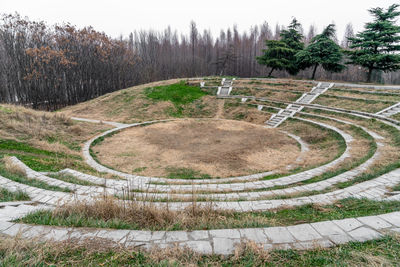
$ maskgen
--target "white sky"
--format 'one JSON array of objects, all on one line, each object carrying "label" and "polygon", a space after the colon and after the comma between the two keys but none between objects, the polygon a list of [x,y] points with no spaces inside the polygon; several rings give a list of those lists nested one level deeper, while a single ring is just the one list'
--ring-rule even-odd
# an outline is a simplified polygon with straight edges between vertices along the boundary
[{"label": "white sky", "polygon": [[148,29],[161,30],[170,25],[172,29],[182,33],[188,33],[190,20],[194,20],[197,24],[200,33],[205,29],[210,29],[215,36],[219,34],[220,30],[237,25],[240,32],[246,31],[253,25],[258,25],[266,21],[270,24],[274,31],[276,23],[287,25],[293,16],[301,22],[307,34],[310,24],[316,24],[318,31],[331,22],[336,22],[338,39],[342,39],[347,22],[352,22],[356,32],[362,29],[364,23],[371,19],[366,9],[379,6],[386,8],[390,5],[400,1],[392,0],[248,0],[202,0],[198,1],[182,0],[144,0],[140,1],[132,0],[8,0],[0,0],[0,13],[12,13],[17,12],[34,20],[43,20],[51,24],[56,23],[69,22],[80,27],[92,25],[97,31],[102,31],[116,38],[121,34],[126,37],[131,32],[135,30]]}]

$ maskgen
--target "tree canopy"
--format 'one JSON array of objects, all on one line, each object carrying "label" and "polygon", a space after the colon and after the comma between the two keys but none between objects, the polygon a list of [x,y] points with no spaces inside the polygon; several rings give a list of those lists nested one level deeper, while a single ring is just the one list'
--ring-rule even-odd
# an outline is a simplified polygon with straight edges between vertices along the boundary
[{"label": "tree canopy", "polygon": [[358,33],[355,37],[349,38],[351,50],[345,51],[349,56],[350,61],[346,63],[350,64],[359,65],[367,69],[367,82],[371,81],[372,72],[375,70],[380,70],[385,72],[394,71],[400,69],[400,54],[397,53],[400,51],[400,35],[399,37],[400,27],[396,25],[396,19],[400,14],[397,10],[399,6],[398,4],[394,4],[385,10],[382,8],[375,8],[368,10],[374,18],[373,22],[366,23],[364,31]]},{"label": "tree canopy", "polygon": [[317,35],[312,39],[310,44],[303,50],[296,54],[297,63],[299,68],[302,69],[313,67],[312,78],[314,80],[317,68],[321,65],[324,70],[331,72],[338,72],[342,71],[346,67],[341,63],[343,59],[343,54],[341,49],[339,45],[332,40],[335,36],[335,24],[329,24],[324,30],[321,34]]},{"label": "tree canopy", "polygon": [[281,40],[268,40],[265,42],[267,49],[263,50],[263,55],[257,58],[258,62],[271,68],[269,75],[271,77],[273,70],[284,70],[293,75],[297,74],[299,70],[296,61],[295,54],[304,48],[304,44],[302,41],[304,37],[300,32],[301,24],[294,18],[288,27],[280,32]]}]

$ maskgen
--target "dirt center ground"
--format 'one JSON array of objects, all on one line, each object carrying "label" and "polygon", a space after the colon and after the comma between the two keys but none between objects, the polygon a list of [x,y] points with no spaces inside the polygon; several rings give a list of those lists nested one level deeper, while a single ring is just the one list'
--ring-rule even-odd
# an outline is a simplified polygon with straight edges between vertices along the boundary
[{"label": "dirt center ground", "polygon": [[296,141],[275,129],[266,128],[262,126],[244,122],[229,120],[201,120],[191,119],[155,124],[143,127],[130,128],[105,139],[101,144],[92,147],[100,162],[106,165],[125,172],[149,176],[173,177],[175,173],[179,176],[186,173],[190,176],[209,177],[224,177],[242,175],[282,168],[295,161],[300,152]]}]

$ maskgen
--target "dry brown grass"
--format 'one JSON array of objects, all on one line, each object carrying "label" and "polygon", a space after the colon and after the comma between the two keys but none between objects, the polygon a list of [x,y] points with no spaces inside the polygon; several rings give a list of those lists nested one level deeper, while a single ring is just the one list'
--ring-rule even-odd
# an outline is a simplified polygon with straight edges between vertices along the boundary
[{"label": "dry brown grass", "polygon": [[18,165],[14,163],[11,159],[12,158],[7,156],[2,159],[2,160],[4,164],[4,168],[9,172],[18,175],[26,176],[26,171]]},{"label": "dry brown grass", "polygon": [[269,129],[249,123],[227,120],[183,120],[156,124],[144,127],[128,129],[109,138],[93,148],[101,162],[114,168],[128,172],[141,168],[141,175],[163,176],[168,175],[168,169],[177,169],[182,168],[191,169],[215,177],[220,177],[241,175],[253,172],[258,172],[282,167],[294,161],[300,152],[295,141],[275,129]]},{"label": "dry brown grass", "polygon": [[[334,114],[330,113],[327,116],[351,122],[364,127],[382,136],[385,138],[378,141],[384,145],[378,149],[380,149],[380,154],[379,156],[370,167],[369,170],[376,170],[393,163],[398,162],[399,156],[398,147],[394,145],[394,140],[392,135],[382,127],[381,127],[380,123],[375,122],[372,120],[360,120],[352,119],[347,117],[343,117],[339,112]],[[362,156],[364,150],[366,150],[366,144],[361,143],[357,145],[357,140],[354,146],[355,148],[354,152],[356,156]],[[310,110],[306,112],[313,112],[314,110],[310,109]]]},{"label": "dry brown grass", "polygon": [[219,99],[218,102],[217,111],[215,117],[215,118],[219,119],[223,118],[224,113],[224,109],[225,101],[224,99]]},{"label": "dry brown grass", "polygon": [[331,97],[327,97],[323,95],[321,95],[315,100],[314,100],[313,104],[317,104],[325,106],[340,108],[350,110],[356,110],[365,112],[374,113],[384,109],[385,108],[390,106],[394,103],[374,102],[369,102],[356,100],[342,99],[335,98]]},{"label": "dry brown grass", "polygon": [[[183,210],[177,211],[170,210],[167,205],[165,208],[155,206],[155,204],[138,201],[121,201],[112,197],[104,196],[92,202],[78,201],[58,207],[53,211],[54,216],[67,217],[78,214],[84,218],[94,218],[106,221],[116,220],[138,227],[138,229],[148,229],[152,230],[156,229],[171,230],[178,225],[183,229],[192,229],[197,228],[201,225],[209,225],[219,221],[225,217],[222,213],[213,208],[212,204],[199,206],[194,202],[189,206]],[[226,214],[231,213],[228,211],[223,213]]]},{"label": "dry brown grass", "polygon": [[37,240],[29,241],[18,238],[2,237],[0,241],[0,261],[5,266],[314,266],[323,264],[337,266],[397,266],[399,235],[393,235],[382,241],[342,245],[331,248],[316,248],[310,251],[301,251],[297,250],[285,251],[280,250],[274,251],[267,251],[253,242],[241,242],[232,256],[202,255],[194,252],[188,248],[173,247],[163,248],[157,248],[140,252],[140,248],[124,248],[116,246],[111,246],[110,242],[103,242],[97,238],[90,242],[88,241],[82,244],[69,241],[41,243]]},{"label": "dry brown grass", "polygon": [[345,90],[352,91],[356,91],[373,92],[378,91],[384,93],[398,93],[400,92],[396,89],[383,89],[375,90],[371,88],[365,88],[347,87],[339,87],[341,86],[335,87],[335,86],[332,88],[336,89],[334,88]]},{"label": "dry brown grass", "polygon": [[1,104],[0,107],[0,139],[11,139],[11,140],[27,142],[35,147],[49,151],[58,152],[63,152],[71,154],[79,154],[79,152],[71,149],[66,145],[68,144],[77,146],[100,132],[111,127],[103,124],[99,124],[80,122],[75,122],[65,115],[57,112],[53,113],[34,110],[18,106]]},{"label": "dry brown grass", "polygon": [[59,129],[59,128],[72,126],[72,121],[68,117],[63,114],[43,112],[17,106],[8,105],[2,104],[0,107],[0,119],[2,123],[0,125],[1,136],[11,136],[9,137],[18,136],[25,137],[27,136],[39,139],[47,138],[53,136]]},{"label": "dry brown grass", "polygon": [[[145,84],[113,92],[89,101],[65,108],[61,112],[67,116],[71,116],[94,119],[130,123],[151,120],[172,118],[175,107],[172,103],[164,101],[157,102],[146,97],[144,93],[145,88],[176,83],[184,79],[173,79],[162,81]],[[213,96],[207,96],[207,95],[189,104],[183,111],[182,117],[214,117],[217,111],[218,100]]]},{"label": "dry brown grass", "polygon": [[361,94],[356,92],[348,91],[335,91],[329,90],[326,94],[330,95],[341,96],[357,98],[362,99],[378,100],[391,101],[396,101],[396,102],[400,101],[400,95],[392,95],[372,94]]},{"label": "dry brown grass", "polygon": [[310,91],[310,90],[314,85],[311,83],[303,81],[297,80],[284,79],[268,80],[260,80],[260,81],[248,79],[240,79],[236,81],[235,81],[234,85],[237,86],[248,87],[267,88],[284,89],[288,90],[305,91]]},{"label": "dry brown grass", "polygon": [[284,123],[280,128],[285,131],[292,133],[302,138],[303,141],[309,145],[309,151],[302,155],[302,161],[295,164],[301,167],[317,166],[323,164],[332,160],[336,157],[339,151],[339,147],[337,141],[329,135],[329,131],[321,129],[310,124],[299,121],[292,121],[289,123]]},{"label": "dry brown grass", "polygon": [[238,101],[234,99],[226,99],[225,101],[224,112],[224,118],[227,119],[234,120],[238,120],[248,122],[255,124],[265,125],[265,122],[270,118],[271,114],[260,112],[253,107],[249,107],[246,105],[241,104],[235,101]]},{"label": "dry brown grass", "polygon": [[280,91],[271,91],[265,90],[267,91],[262,90],[258,90],[255,92],[255,96],[258,97],[264,97],[264,96],[270,99],[274,99],[275,100],[289,102],[297,100],[301,95],[295,93]]}]

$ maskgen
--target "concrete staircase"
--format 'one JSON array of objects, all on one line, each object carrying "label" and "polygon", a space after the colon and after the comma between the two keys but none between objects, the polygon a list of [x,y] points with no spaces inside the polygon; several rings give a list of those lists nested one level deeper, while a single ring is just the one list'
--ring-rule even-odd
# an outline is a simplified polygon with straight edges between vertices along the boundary
[{"label": "concrete staircase", "polygon": [[304,108],[301,104],[309,104],[317,98],[317,97],[325,92],[335,84],[331,83],[318,83],[318,85],[309,92],[303,94],[300,98],[296,100],[296,102],[287,106],[286,109],[281,109],[278,113],[273,115],[266,123],[269,127],[276,128],[288,118],[293,116]]},{"label": "concrete staircase", "polygon": [[236,78],[230,79],[223,78],[221,82],[221,86],[218,87],[217,96],[229,96],[232,90],[233,82],[235,79]]},{"label": "concrete staircase", "polygon": [[376,113],[376,115],[379,115],[385,117],[389,117],[398,113],[400,113],[400,102],[387,108],[383,110]]}]

